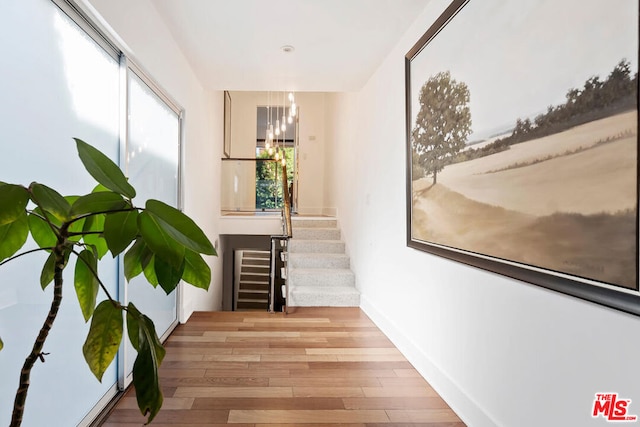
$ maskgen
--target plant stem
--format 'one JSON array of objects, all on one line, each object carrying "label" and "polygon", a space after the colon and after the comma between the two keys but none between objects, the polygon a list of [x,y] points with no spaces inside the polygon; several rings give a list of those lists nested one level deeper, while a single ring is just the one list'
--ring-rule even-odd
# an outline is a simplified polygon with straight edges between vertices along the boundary
[{"label": "plant stem", "polygon": [[104,284],[99,277],[97,271],[83,259],[81,258],[79,253],[74,250],[72,251],[77,257],[78,261],[82,262],[88,268],[99,284],[99,285],[105,293],[107,297],[113,305],[119,308],[122,307],[119,302],[115,301]]},{"label": "plant stem", "polygon": [[16,393],[10,427],[19,427],[22,422],[27,394],[30,383],[30,375],[35,362],[39,359],[44,362],[43,346],[59,310],[61,304],[63,293],[63,278],[62,274],[64,267],[64,248],[63,244],[64,240],[59,238],[58,244],[54,249],[56,260],[54,274],[54,297],[47,317],[37,337],[31,352],[25,360],[20,376],[20,381],[18,389]]},{"label": "plant stem", "polygon": [[48,250],[52,250],[56,248],[52,247],[47,247],[45,248],[38,248],[26,251],[19,254],[15,255],[10,258],[5,259],[4,261],[0,262],[0,266],[4,265],[4,264],[23,256],[36,252],[41,251]]}]

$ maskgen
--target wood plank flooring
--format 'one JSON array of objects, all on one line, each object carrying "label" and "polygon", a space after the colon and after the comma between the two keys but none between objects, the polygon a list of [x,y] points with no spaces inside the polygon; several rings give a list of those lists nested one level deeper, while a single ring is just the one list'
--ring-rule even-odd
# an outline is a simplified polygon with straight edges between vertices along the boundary
[{"label": "wood plank flooring", "polygon": [[[287,315],[262,312],[198,312],[185,324],[178,327],[165,344],[167,351],[160,373],[164,397],[163,408],[150,425],[157,427],[218,426],[232,424],[238,427],[321,426],[368,427],[390,426],[459,427],[466,426],[384,335],[359,308],[299,308]],[[134,390],[129,390],[104,423],[102,427],[128,427],[144,425],[144,419],[137,408]]]}]

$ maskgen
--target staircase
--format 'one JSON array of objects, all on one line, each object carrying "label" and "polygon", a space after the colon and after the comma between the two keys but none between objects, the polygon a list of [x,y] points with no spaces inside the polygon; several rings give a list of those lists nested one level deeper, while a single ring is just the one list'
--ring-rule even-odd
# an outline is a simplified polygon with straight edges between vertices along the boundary
[{"label": "staircase", "polygon": [[340,240],[341,236],[335,219],[302,219],[294,218],[292,222],[293,236],[289,243],[288,263],[289,267],[288,281],[289,289],[289,306],[330,306],[357,307],[360,303],[360,294],[355,285],[355,275],[350,269],[350,259],[345,253],[345,244]]},{"label": "staircase", "polygon": [[269,292],[270,284],[269,280],[270,262],[270,251],[246,250],[248,251],[238,251],[239,263],[236,267],[237,271],[236,276],[238,279],[236,286],[237,291],[236,300],[236,310],[267,310],[269,303]]}]

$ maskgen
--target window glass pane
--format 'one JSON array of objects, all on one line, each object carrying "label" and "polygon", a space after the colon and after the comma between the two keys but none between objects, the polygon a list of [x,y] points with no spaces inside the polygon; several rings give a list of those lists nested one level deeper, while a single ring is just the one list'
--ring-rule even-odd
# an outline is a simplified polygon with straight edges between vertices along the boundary
[{"label": "window glass pane", "polygon": [[[65,194],[79,194],[91,191],[96,183],[84,169],[78,158],[73,137],[78,137],[95,146],[113,159],[118,159],[118,119],[119,65],[49,0],[1,0],[0,5],[0,57],[1,77],[0,127],[3,137],[0,143],[0,180],[25,185],[37,180]],[[83,358],[82,347],[88,330],[79,308],[73,285],[73,262],[65,275],[65,289],[61,309],[45,346],[46,363],[36,363],[32,373],[23,426],[77,425],[117,380],[116,363],[112,364],[100,383],[89,370]],[[38,281],[46,254],[39,253],[23,257],[0,267],[0,335],[5,343],[0,358],[0,425],[8,425],[21,367],[46,316],[52,299],[53,284],[43,292]],[[102,280],[112,295],[117,298],[117,263],[107,254],[99,267]],[[98,299],[106,298],[101,290]],[[33,243],[28,243],[27,249],[35,247]]]},{"label": "window glass pane", "polygon": [[[129,72],[129,134],[127,152],[127,172],[130,181],[137,191],[137,200],[142,201],[151,198],[157,199],[177,208],[178,200],[179,121],[176,113],[171,109],[140,79],[134,73]],[[129,284],[128,291],[129,300],[153,320],[159,336],[163,335],[177,319],[175,290],[168,297],[159,285],[155,289],[147,283],[143,275],[134,278]],[[131,371],[136,353],[130,348],[127,357],[127,372]]]}]

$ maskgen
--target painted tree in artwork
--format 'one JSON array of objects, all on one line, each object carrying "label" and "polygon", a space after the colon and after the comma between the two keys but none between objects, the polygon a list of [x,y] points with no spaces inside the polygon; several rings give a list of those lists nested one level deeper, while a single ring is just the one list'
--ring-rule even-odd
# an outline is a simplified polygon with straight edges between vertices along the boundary
[{"label": "painted tree in artwork", "polygon": [[433,184],[437,183],[437,174],[442,171],[448,159],[455,155],[464,148],[467,139],[471,132],[471,116],[469,106],[470,94],[466,84],[452,79],[449,70],[432,76],[425,82],[420,91],[419,98],[420,110],[417,115],[415,124],[411,136],[413,155],[421,166],[425,175],[433,175]]}]

